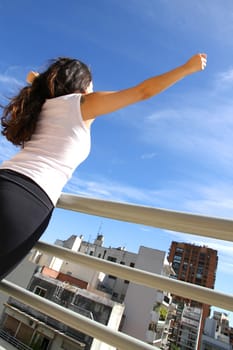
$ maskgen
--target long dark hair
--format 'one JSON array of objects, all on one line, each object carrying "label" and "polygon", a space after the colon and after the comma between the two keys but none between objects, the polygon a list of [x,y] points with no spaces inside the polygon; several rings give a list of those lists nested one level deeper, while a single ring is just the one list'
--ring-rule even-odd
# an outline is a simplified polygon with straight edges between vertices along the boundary
[{"label": "long dark hair", "polygon": [[21,89],[18,95],[10,99],[9,104],[3,108],[3,113],[1,118],[2,134],[15,145],[19,145],[22,146],[25,142],[30,140],[33,133],[34,133],[39,114],[46,99],[53,98],[77,92],[84,93],[92,80],[91,72],[87,65],[78,60],[65,57],[61,57],[52,61],[46,71],[42,72],[33,80],[32,84]]}]

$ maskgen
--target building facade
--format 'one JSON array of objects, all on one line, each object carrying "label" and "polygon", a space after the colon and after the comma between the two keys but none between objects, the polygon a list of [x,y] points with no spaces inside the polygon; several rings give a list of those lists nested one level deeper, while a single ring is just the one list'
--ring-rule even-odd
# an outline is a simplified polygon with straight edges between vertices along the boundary
[{"label": "building facade", "polygon": [[[2,331],[10,335],[9,339],[12,343],[14,337],[17,341],[26,344],[29,348],[43,350],[52,349],[50,350],[68,349],[77,350],[81,349],[90,350],[113,350],[114,348],[97,340],[66,325],[60,320],[56,320],[10,297],[7,303],[1,321],[2,327]],[[124,310],[124,305],[115,302],[102,295],[88,291],[84,288],[78,287],[80,280],[68,279],[63,274],[55,276],[54,271],[45,267],[33,275],[28,289],[34,293],[77,313],[101,323],[114,330],[118,331]]]},{"label": "building facade", "polygon": [[232,347],[231,335],[232,329],[229,324],[229,318],[225,313],[221,312],[214,311],[213,316],[205,320],[205,324],[203,333],[201,341],[201,350],[232,350],[233,346]]},{"label": "building facade", "polygon": [[[30,259],[37,267],[29,283],[27,288],[37,294],[85,316],[102,323],[115,330],[120,330],[141,340],[159,346],[166,335],[165,325],[169,308],[171,304],[171,297],[168,293],[132,283],[114,276],[95,270],[83,265],[65,261],[59,258],[49,256],[38,251],[34,251]],[[53,349],[57,350],[66,348],[70,350],[82,349],[89,350],[109,350],[113,348],[86,335],[71,329],[62,323],[52,319],[13,299],[9,299],[3,313],[1,323],[1,331],[9,336],[11,340],[16,339],[20,342],[37,346],[42,350]],[[104,239],[103,235],[98,235],[93,243],[84,241],[83,236],[73,236],[64,241],[57,240],[55,244],[69,249],[130,267],[168,276],[173,272],[170,265],[166,261],[165,252],[141,246],[138,253],[127,252],[123,247],[111,248],[103,247]]]},{"label": "building facade", "polygon": [[[168,256],[168,260],[171,264],[176,274],[176,279],[190,283],[213,289],[215,284],[216,273],[218,261],[217,251],[205,246],[199,246],[192,244],[172,241]],[[181,307],[185,305],[190,307],[202,309],[200,321],[201,324],[199,333],[202,334],[204,326],[204,321],[210,314],[210,305],[203,304],[194,300],[186,299],[179,296],[173,296],[173,301],[177,302]],[[180,318],[177,318],[176,328],[180,326]],[[173,334],[173,340],[176,345],[178,344],[178,338],[177,340]],[[200,348],[200,340],[198,343],[198,348]]]},{"label": "building facade", "polygon": [[185,305],[182,312],[179,329],[178,332],[177,344],[180,349],[181,350],[196,350],[198,346],[198,340],[200,336],[201,329],[202,309],[203,308],[193,307],[187,306]]}]

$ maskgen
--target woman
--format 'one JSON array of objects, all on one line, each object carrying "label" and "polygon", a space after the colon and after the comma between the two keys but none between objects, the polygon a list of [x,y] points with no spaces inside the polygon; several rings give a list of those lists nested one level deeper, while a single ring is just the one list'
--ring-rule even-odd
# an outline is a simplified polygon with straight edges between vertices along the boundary
[{"label": "woman", "polygon": [[1,118],[2,134],[15,145],[21,146],[21,150],[11,159],[4,162],[0,167],[0,280],[6,276],[22,259],[30,250],[45,230],[49,222],[54,208],[64,186],[78,165],[88,157],[90,149],[90,126],[96,117],[115,111],[126,106],[151,97],[161,92],[186,76],[205,68],[206,64],[206,54],[196,54],[184,64],[164,74],[148,79],[133,87],[121,91],[99,92],[93,92],[91,72],[85,64],[75,59],[65,58],[60,58],[52,62],[46,71],[40,73],[30,72],[28,76],[29,85],[23,88],[16,97],[12,98],[9,103],[3,110],[3,114]]}]

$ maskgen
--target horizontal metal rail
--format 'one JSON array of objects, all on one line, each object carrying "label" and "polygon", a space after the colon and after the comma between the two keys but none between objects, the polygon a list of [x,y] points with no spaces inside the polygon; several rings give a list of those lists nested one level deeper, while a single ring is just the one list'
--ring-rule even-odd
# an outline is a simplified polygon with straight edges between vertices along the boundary
[{"label": "horizontal metal rail", "polygon": [[187,233],[209,237],[229,241],[233,241],[233,220],[186,213],[144,206],[140,206],[132,204],[123,203],[83,197],[80,196],[62,193],[57,205],[57,207],[91,215],[99,216],[123,221],[166,229],[174,231]]},{"label": "horizontal metal rail", "polygon": [[66,248],[64,248],[42,242],[38,242],[35,246],[37,249],[49,255],[55,256],[64,260],[85,265],[87,267],[127,280],[156,289],[167,291],[180,296],[207,304],[215,305],[233,312],[233,296],[193,284],[172,279],[167,277],[141,270],[121,265],[98,258],[81,253],[74,252]]},{"label": "horizontal metal rail", "polygon": [[76,313],[73,311],[63,307],[24,289],[8,281],[4,280],[0,284],[0,290],[5,293],[10,295],[24,303],[40,311],[53,318],[61,320],[66,324],[74,329],[82,332],[102,341],[119,349],[126,350],[160,350],[157,348],[123,333],[114,331],[108,327],[98,322],[93,321],[86,317]]}]

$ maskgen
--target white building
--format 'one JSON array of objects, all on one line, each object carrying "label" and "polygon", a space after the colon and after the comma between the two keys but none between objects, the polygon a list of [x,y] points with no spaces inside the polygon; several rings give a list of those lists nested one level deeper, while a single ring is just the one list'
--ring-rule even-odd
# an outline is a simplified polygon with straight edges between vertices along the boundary
[{"label": "white building", "polygon": [[[35,256],[34,259],[41,265],[46,265],[50,268],[80,279],[86,283],[87,290],[98,291],[102,291],[112,299],[125,305],[125,311],[122,331],[141,340],[159,346],[163,338],[167,336],[167,332],[164,332],[166,317],[171,301],[171,297],[168,293],[133,283],[129,283],[129,281],[120,279],[115,276],[105,274],[86,267],[85,266],[63,261],[63,260],[53,257],[48,257],[44,255]],[[93,244],[83,240],[83,236],[72,236],[65,241],[57,240],[55,244],[96,257],[130,267],[135,268],[162,275],[168,276],[174,272],[166,260],[164,251],[162,251],[140,246],[138,253],[127,252],[124,247],[110,248],[103,247],[104,239],[103,235],[98,235]]]},{"label": "white building", "polygon": [[[122,331],[132,336],[153,344],[160,345],[164,329],[166,318],[169,306],[172,300],[168,297],[167,302],[164,301],[166,294],[162,291],[154,289],[133,283],[130,283],[127,290],[124,302],[125,304],[125,319]],[[135,268],[162,275],[165,271],[164,266],[165,252],[145,247],[140,247],[135,263]],[[163,309],[164,315],[161,314]]]},{"label": "white building", "polygon": [[[166,318],[171,301],[170,295],[162,291],[135,284],[90,268],[83,265],[70,262],[35,251],[30,260],[37,264],[40,268],[27,287],[34,292],[66,306],[89,317],[98,310],[102,309],[102,313],[107,315],[103,323],[116,331],[120,326],[120,330],[141,340],[159,346],[167,333],[165,329]],[[69,249],[130,267],[168,276],[172,273],[171,267],[165,260],[165,252],[141,246],[138,253],[127,252],[123,247],[113,248],[103,247],[104,239],[103,235],[98,235],[94,243],[84,241],[82,236],[78,237],[74,235],[64,241],[58,240],[54,243]],[[71,346],[72,340],[72,332],[66,331],[66,335],[70,339],[62,339],[60,328],[52,322],[48,323],[44,322],[45,329],[49,328],[50,335],[44,340],[40,337],[39,341],[44,341],[45,346],[49,346],[53,350],[55,345],[57,350],[66,343],[70,343],[69,350],[78,349],[89,344],[88,349],[108,350],[113,349],[95,339],[91,341],[88,337],[86,342],[85,335],[77,337],[78,343]],[[12,312],[16,315],[15,308],[19,307],[18,318],[28,317],[15,301],[5,311],[5,317],[10,319]],[[36,319],[41,318],[43,323],[43,317],[36,312],[28,318]],[[32,338],[37,335],[36,331],[28,330]],[[111,310],[108,314],[107,310]]]},{"label": "white building", "polygon": [[182,350],[196,350],[198,347],[198,341],[200,333],[202,314],[202,308],[192,307],[185,305],[182,313],[178,334],[177,346]]},{"label": "white building", "polygon": [[228,350],[232,349],[232,345],[230,343],[230,332],[229,319],[227,315],[225,313],[214,311],[213,317],[211,318],[207,318],[205,322],[204,330],[201,341],[201,350]]}]

